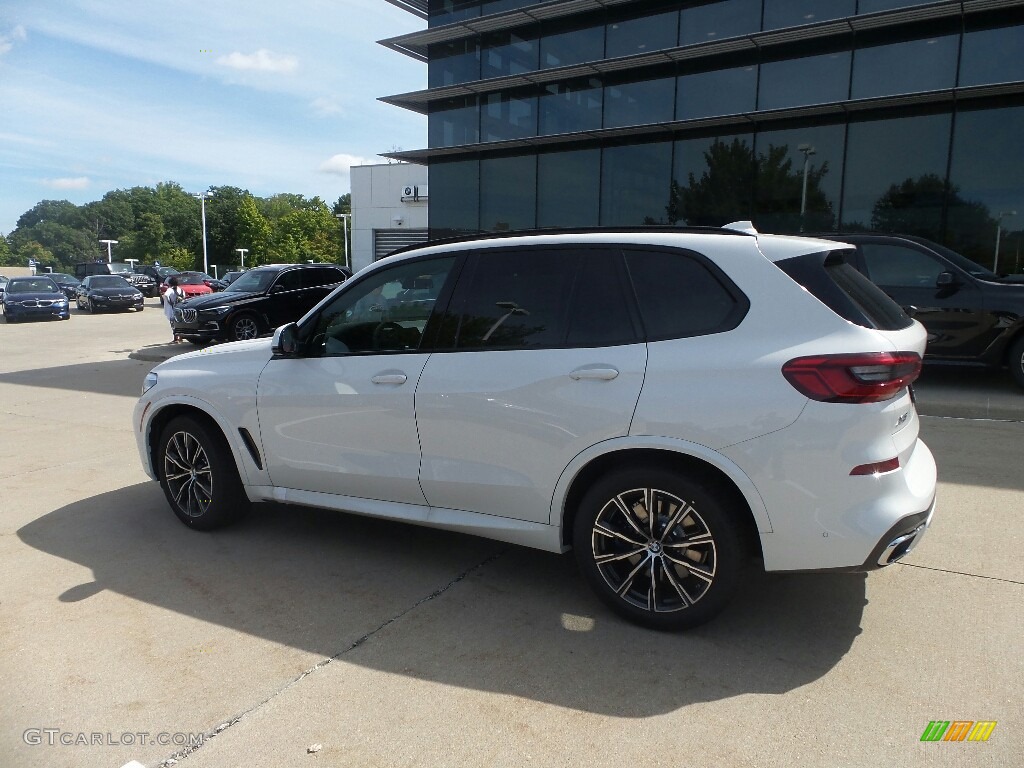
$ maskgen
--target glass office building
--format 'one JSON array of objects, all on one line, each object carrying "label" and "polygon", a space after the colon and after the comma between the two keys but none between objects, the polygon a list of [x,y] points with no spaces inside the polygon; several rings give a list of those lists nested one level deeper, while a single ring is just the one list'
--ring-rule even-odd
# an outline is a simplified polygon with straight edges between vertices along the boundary
[{"label": "glass office building", "polygon": [[747,218],[767,232],[879,230],[921,235],[948,245],[990,266],[998,238],[1001,270],[1024,270],[1021,239],[1024,217],[1024,0],[917,1],[911,0],[734,0],[669,2],[613,0],[389,0],[428,20],[427,29],[381,42],[427,63],[428,89],[382,99],[428,115],[428,148],[389,155],[429,166],[431,236],[541,227],[679,225],[719,225]]}]

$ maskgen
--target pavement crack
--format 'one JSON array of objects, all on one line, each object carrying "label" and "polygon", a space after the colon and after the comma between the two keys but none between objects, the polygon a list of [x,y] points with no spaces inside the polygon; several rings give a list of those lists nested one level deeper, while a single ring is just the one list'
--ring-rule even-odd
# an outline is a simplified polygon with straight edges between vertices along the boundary
[{"label": "pavement crack", "polygon": [[446,584],[418,600],[389,618],[370,631],[330,657],[323,659],[288,682],[259,702],[206,732],[198,744],[187,746],[164,759],[158,764],[158,768],[169,768],[198,751],[212,739],[226,731],[301,682],[301,681],[361,646],[376,635],[422,605],[436,599],[472,574],[486,567],[503,556],[509,549],[504,548],[465,569]]},{"label": "pavement crack", "polygon": [[915,568],[945,573],[995,581],[1020,585],[1024,585],[1024,581],[989,576],[927,566],[909,563],[899,563],[897,564],[910,568]]}]

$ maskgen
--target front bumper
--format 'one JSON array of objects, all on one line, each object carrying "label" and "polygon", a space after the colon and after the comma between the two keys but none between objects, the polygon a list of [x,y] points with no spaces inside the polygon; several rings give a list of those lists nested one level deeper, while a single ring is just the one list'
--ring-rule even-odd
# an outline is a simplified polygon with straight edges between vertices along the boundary
[{"label": "front bumper", "polygon": [[130,299],[91,299],[90,302],[98,311],[126,311],[132,309],[140,309],[144,307],[144,296]]},{"label": "front bumper", "polygon": [[70,317],[69,304],[62,305],[40,306],[26,307],[22,305],[5,305],[4,310],[4,314],[9,318],[14,320],[33,319],[44,319],[53,318],[64,319]]}]

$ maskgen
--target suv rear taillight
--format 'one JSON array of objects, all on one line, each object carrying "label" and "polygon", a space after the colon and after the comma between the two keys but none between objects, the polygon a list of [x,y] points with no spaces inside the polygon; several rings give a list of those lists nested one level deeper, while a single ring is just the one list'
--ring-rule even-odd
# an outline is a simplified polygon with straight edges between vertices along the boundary
[{"label": "suv rear taillight", "polygon": [[915,352],[843,354],[800,357],[787,362],[782,369],[783,376],[800,392],[810,398],[821,402],[872,403],[890,399],[918,378],[921,370],[921,357]]}]

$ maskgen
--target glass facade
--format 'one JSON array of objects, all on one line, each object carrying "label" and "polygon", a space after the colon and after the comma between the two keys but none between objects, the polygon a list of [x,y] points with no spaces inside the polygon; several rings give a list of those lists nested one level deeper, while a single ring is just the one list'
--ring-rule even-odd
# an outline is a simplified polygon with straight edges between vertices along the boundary
[{"label": "glass facade", "polygon": [[[432,234],[562,226],[637,226],[661,224],[715,226],[749,218],[763,231],[883,230],[923,236],[944,243],[991,267],[998,235],[1003,269],[1024,268],[1020,254],[1024,217],[1024,154],[1019,147],[1024,131],[1024,8],[963,6],[932,19],[905,10],[926,4],[918,0],[688,0],[621,4],[579,3],[559,16],[548,3],[541,21],[517,13],[507,29],[489,22],[486,34],[458,27],[427,47],[429,88],[471,84],[475,95],[427,97],[428,146],[418,161],[430,164]],[[523,0],[431,0],[430,28],[536,5]],[[828,23],[865,14],[877,14],[868,27]],[[527,76],[506,87],[497,78]]]}]

